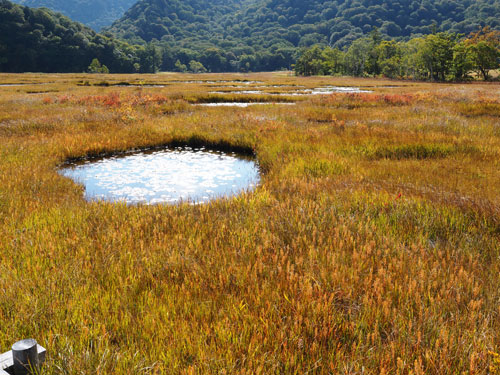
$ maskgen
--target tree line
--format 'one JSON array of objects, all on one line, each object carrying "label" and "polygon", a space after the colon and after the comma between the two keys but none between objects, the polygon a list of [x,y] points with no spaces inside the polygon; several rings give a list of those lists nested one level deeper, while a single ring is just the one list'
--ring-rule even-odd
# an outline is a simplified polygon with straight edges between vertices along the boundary
[{"label": "tree line", "polygon": [[324,47],[317,45],[310,48],[301,50],[300,54],[295,65],[295,72],[299,75],[340,75],[363,76],[383,76],[391,78],[397,78],[439,81],[463,81],[472,78],[473,74],[485,80],[491,80],[491,71],[500,69],[500,32],[486,27],[465,36],[460,34],[448,32],[437,32],[424,36],[413,38],[407,41],[384,40],[376,29],[368,36],[357,39],[348,47],[344,49]]}]

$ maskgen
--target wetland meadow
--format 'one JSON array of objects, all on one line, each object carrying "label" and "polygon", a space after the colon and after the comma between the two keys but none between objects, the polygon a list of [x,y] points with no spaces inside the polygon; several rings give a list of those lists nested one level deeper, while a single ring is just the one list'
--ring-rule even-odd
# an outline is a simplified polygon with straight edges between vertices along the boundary
[{"label": "wetland meadow", "polygon": [[[330,77],[298,77],[282,72],[246,74],[167,74],[145,75],[60,74],[0,74],[0,345],[3,352],[19,339],[33,337],[49,351],[43,374],[500,374],[500,84],[491,83],[448,84]],[[219,197],[196,205],[188,200],[175,203],[148,204],[86,199],[85,187],[58,172],[69,162],[119,157],[125,153],[160,147],[201,149],[254,156],[259,169],[259,182],[235,196]],[[205,173],[213,166],[207,161]]]}]

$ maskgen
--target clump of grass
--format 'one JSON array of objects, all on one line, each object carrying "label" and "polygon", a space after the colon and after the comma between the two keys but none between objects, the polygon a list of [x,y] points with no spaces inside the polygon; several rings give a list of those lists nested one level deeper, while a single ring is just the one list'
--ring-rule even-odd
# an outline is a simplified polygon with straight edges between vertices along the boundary
[{"label": "clump of grass", "polygon": [[345,162],[343,163],[336,160],[331,160],[323,158],[310,160],[301,158],[290,163],[286,169],[285,175],[296,176],[303,176],[315,178],[323,178],[325,177],[342,175],[348,173],[350,167]]},{"label": "clump of grass", "polygon": [[492,351],[488,354],[490,354],[492,361],[489,370],[492,375],[495,375],[500,374],[500,354]]},{"label": "clump of grass", "polygon": [[246,95],[242,95],[227,93],[229,94],[210,94],[191,96],[186,98],[187,101],[194,104],[211,103],[219,103],[228,102],[233,103],[237,102],[246,103],[255,103],[290,102],[294,102],[298,99],[291,97],[279,96],[279,97],[263,94]]},{"label": "clump of grass", "polygon": [[369,159],[392,159],[396,160],[407,159],[416,159],[420,160],[425,159],[442,158],[446,157],[455,152],[455,147],[450,145],[430,144],[414,144],[410,145],[381,146],[368,147],[359,149],[360,153]]},{"label": "clump of grass", "polygon": [[164,115],[171,115],[188,111],[190,108],[190,104],[183,100],[176,100],[174,101],[169,101],[171,102],[161,104],[157,106],[153,107],[152,112],[157,114]]},{"label": "clump of grass", "polygon": [[415,103],[419,99],[416,95],[407,93],[401,94],[389,94],[367,93],[349,93],[345,94],[335,93],[334,94],[322,96],[318,101],[324,105],[338,107],[343,107],[351,109],[357,108],[372,107],[401,106],[406,106]]},{"label": "clump of grass", "polygon": [[91,85],[89,81],[87,80],[83,81],[85,80],[81,80],[79,81],[78,81],[77,85],[79,86],[83,86],[90,87]]},{"label": "clump of grass", "polygon": [[445,158],[452,155],[472,156],[477,155],[481,155],[481,151],[478,147],[469,145],[444,144],[428,143],[420,143],[418,144],[410,144],[383,146],[372,145],[358,147],[357,152],[370,160],[385,159],[399,160],[410,159],[420,160]]},{"label": "clump of grass", "polygon": [[310,121],[321,122],[334,122],[336,119],[336,114],[335,109],[330,108],[326,108],[323,106],[307,106],[303,108],[302,107],[303,115],[306,119]]},{"label": "clump of grass", "polygon": [[470,103],[459,103],[456,107],[459,113],[462,115],[470,117],[485,116],[500,117],[500,103],[480,102],[474,102]]}]

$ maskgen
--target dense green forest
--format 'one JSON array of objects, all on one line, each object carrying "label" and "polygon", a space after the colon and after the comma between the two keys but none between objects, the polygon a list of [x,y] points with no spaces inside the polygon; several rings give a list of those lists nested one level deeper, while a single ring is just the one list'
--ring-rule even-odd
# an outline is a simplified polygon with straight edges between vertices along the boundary
[{"label": "dense green forest", "polygon": [[80,22],[88,26],[97,31],[99,31],[102,27],[111,25],[116,20],[122,16],[137,0],[13,0],[13,2],[30,7],[38,8],[39,7],[45,7],[58,12],[62,13],[75,21]]},{"label": "dense green forest", "polygon": [[6,0],[0,0],[0,71],[7,72],[80,72],[87,71],[90,65],[95,58],[112,72],[154,72],[158,68],[160,57],[157,49],[150,44],[141,46],[133,46],[109,36],[98,34],[89,28],[71,20],[62,14],[53,12],[45,8],[35,9],[14,4]]},{"label": "dense green forest", "polygon": [[246,3],[241,0],[215,0],[211,1],[203,0],[141,0],[129,9],[121,20],[115,22],[109,30],[119,37],[135,43],[143,43],[156,39],[168,42],[175,42],[181,39],[196,40],[208,46],[213,46],[216,38],[225,33],[224,19],[234,13],[240,11]]},{"label": "dense green forest", "polygon": [[[47,9],[34,9],[13,4],[6,0],[0,0],[0,70],[7,71],[73,72],[89,70],[89,66],[95,57],[104,67],[94,64],[90,70],[108,69],[112,72],[150,72],[160,69],[166,71],[218,72],[235,71],[267,71],[292,68],[299,57],[298,70],[300,74],[335,74],[409,76],[407,66],[417,63],[424,67],[412,72],[411,77],[422,79],[460,79],[447,62],[443,75],[437,74],[432,64],[423,61],[422,48],[427,48],[432,35],[446,35],[453,45],[446,53],[458,55],[457,48],[465,48],[467,57],[464,69],[478,72],[484,77],[488,77],[473,66],[473,51],[470,46],[464,47],[464,37],[488,25],[492,30],[500,29],[500,0],[436,0],[396,0],[389,2],[378,0],[212,0],[139,0],[123,16],[101,34]],[[307,61],[309,55],[316,65],[313,71],[301,70],[301,62]],[[69,6],[74,11],[84,4],[84,0]],[[126,3],[115,0],[108,3],[111,8]],[[331,56],[335,56],[334,68],[325,68],[324,64],[332,65]],[[32,3],[42,0],[17,0]],[[311,56],[310,46],[317,46]],[[377,42],[370,41],[376,33]],[[377,54],[390,56],[386,60]],[[51,0],[54,6],[61,2]],[[380,59],[380,63],[374,64],[374,59]]]},{"label": "dense green forest", "polygon": [[234,0],[208,2],[201,0],[140,0],[119,20],[114,23],[108,30],[121,38],[134,43],[152,42],[163,47],[164,51],[162,70],[178,70],[189,69],[190,65],[199,67],[199,63],[209,71],[246,71],[273,70],[291,67],[297,57],[297,48],[309,47],[315,44],[343,48],[377,28],[384,39],[406,40],[438,31],[469,34],[486,25],[500,29],[500,0],[396,0],[392,1],[372,0],[255,0],[240,1]]},{"label": "dense green forest", "polygon": [[456,33],[444,32],[435,33],[421,37],[413,38],[408,41],[383,40],[378,30],[372,31],[368,37],[363,37],[354,41],[347,49],[343,50],[329,47],[323,48],[317,45],[310,48],[302,50],[295,67],[296,74],[303,75],[334,75],[373,76],[382,75],[392,78],[399,78],[442,81],[463,81],[469,79],[474,75],[485,80],[491,79],[490,70],[500,69],[500,32],[485,27],[481,30],[463,37]]},{"label": "dense green forest", "polygon": [[[234,14],[241,14],[252,4],[258,0],[215,0],[209,2],[205,0],[140,0],[123,17],[106,30],[120,38],[132,43],[142,44],[146,42],[152,42],[161,47],[163,51],[163,63],[161,69],[168,71],[184,71],[194,67],[199,71],[207,71],[216,72],[248,70],[259,71],[277,69],[290,66],[294,59],[295,47],[286,45],[286,58],[272,51],[258,47],[254,49],[252,40],[244,40],[232,34],[232,30],[228,26],[228,22]],[[279,61],[275,60],[279,55]]]}]

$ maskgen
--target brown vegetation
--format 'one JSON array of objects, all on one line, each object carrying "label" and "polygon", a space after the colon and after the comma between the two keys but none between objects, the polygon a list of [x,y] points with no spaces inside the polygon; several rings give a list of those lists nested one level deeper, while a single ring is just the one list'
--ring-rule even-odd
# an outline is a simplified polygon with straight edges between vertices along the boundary
[{"label": "brown vegetation", "polygon": [[[499,373],[500,331],[500,140],[498,85],[461,85],[398,83],[376,80],[315,77],[297,78],[283,74],[102,76],[101,75],[0,75],[0,83],[27,83],[21,86],[0,87],[0,346],[6,350],[17,339],[34,336],[50,353],[44,372],[48,374],[460,374]],[[186,142],[254,150],[263,172],[262,185],[253,192],[203,205],[128,206],[84,201],[81,186],[57,174],[57,167],[67,159],[157,145]],[[181,81],[212,81],[251,80],[271,85],[338,86],[370,86],[374,93],[284,97],[295,106],[259,105],[244,108],[195,106],[212,95],[214,83],[182,83]],[[227,94],[231,102],[276,100],[272,95]],[[102,83],[160,84],[166,87],[117,87],[93,84]]]}]

